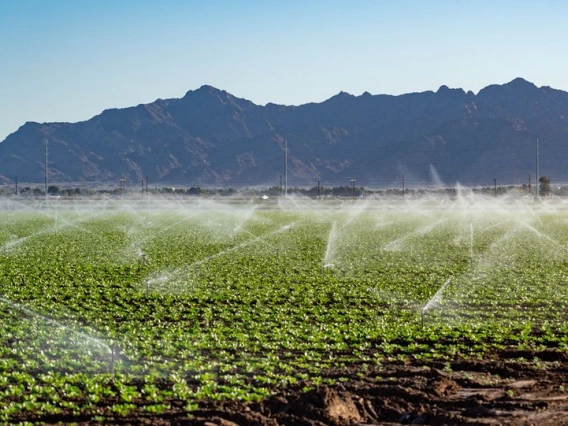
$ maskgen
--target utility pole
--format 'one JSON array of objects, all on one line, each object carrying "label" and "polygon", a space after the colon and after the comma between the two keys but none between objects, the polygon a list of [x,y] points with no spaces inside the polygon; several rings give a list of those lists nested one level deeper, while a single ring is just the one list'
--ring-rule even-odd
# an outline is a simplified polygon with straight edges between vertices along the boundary
[{"label": "utility pole", "polygon": [[318,179],[318,184],[317,188],[318,200],[320,197],[320,179]]},{"label": "utility pole", "polygon": [[354,191],[355,189],[355,183],[356,181],[353,177],[351,180],[350,178],[351,187],[352,197],[353,201],[355,199],[355,195]]},{"label": "utility pole", "polygon": [[287,139],[285,142],[285,198],[287,198],[288,180],[288,156]]},{"label": "utility pole", "polygon": [[283,178],[281,173],[279,174],[280,180],[280,196],[284,195],[283,194],[283,180],[282,180]]},{"label": "utility pole", "polygon": [[495,177],[494,180],[494,197],[497,197],[497,187],[496,183],[497,179]]},{"label": "utility pole", "polygon": [[144,180],[142,177],[141,182],[141,191],[143,195],[144,192]]},{"label": "utility pole", "polygon": [[529,172],[529,178],[528,191],[530,195],[531,192],[531,175]]},{"label": "utility pole", "polygon": [[121,178],[120,181],[120,187],[122,195],[123,196],[124,196],[125,186],[126,179],[125,178]]},{"label": "utility pole", "polygon": [[535,183],[536,191],[536,197],[538,200],[539,196],[539,140],[537,136],[536,141],[536,179]]},{"label": "utility pole", "polygon": [[45,194],[46,200],[48,197],[48,141],[46,138],[45,143]]}]

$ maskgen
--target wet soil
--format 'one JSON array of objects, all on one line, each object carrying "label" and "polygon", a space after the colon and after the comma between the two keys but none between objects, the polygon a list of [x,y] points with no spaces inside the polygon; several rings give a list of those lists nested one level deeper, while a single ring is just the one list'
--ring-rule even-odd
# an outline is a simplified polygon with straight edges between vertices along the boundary
[{"label": "wet soil", "polygon": [[[106,418],[104,424],[138,425],[163,424],[213,426],[257,425],[262,426],[293,425],[317,426],[330,425],[398,425],[403,424],[428,425],[568,425],[568,359],[563,352],[549,351],[535,354],[509,351],[484,359],[456,359],[449,361],[393,361],[363,370],[359,367],[328,371],[327,377],[337,379],[337,384],[315,387],[305,392],[305,386],[283,390],[260,402],[216,401],[201,401],[198,409],[190,413],[184,411],[183,405],[171,400],[173,408],[157,417],[142,413],[125,418]],[[59,421],[81,424],[97,424],[96,420],[70,417],[44,420],[48,423]]]}]

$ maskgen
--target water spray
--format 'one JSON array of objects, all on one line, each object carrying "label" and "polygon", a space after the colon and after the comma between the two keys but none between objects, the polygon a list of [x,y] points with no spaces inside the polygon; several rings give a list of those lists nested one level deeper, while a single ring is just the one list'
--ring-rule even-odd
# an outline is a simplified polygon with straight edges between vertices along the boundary
[{"label": "water spray", "polygon": [[111,340],[110,348],[111,350],[111,357],[110,372],[113,377],[115,374],[115,344],[113,340]]},{"label": "water spray", "polygon": [[472,271],[473,269],[473,265],[474,261],[473,256],[474,258],[474,251],[473,246],[474,234],[473,223],[470,223],[470,261]]},{"label": "water spray", "polygon": [[0,301],[12,308],[20,311],[26,314],[41,320],[47,323],[63,329],[72,333],[75,335],[80,337],[86,341],[96,345],[102,347],[111,352],[111,370],[114,371],[114,348],[110,346],[98,339],[69,327],[52,318],[42,315],[39,313],[30,309],[23,305],[0,296]]},{"label": "water spray", "polygon": [[334,244],[337,237],[336,234],[336,222],[335,220],[332,224],[328,237],[325,254],[324,253],[323,266],[324,268],[333,259],[335,250]]},{"label": "water spray", "polygon": [[[141,266],[146,264],[148,260],[146,253],[145,254],[142,250],[140,253],[139,264],[139,271],[141,267]],[[145,287],[145,294],[147,298],[149,295],[149,280],[146,280]]]},{"label": "water spray", "polygon": [[[295,224],[295,221],[274,231],[251,239],[243,242],[204,258],[185,266],[185,267],[174,270],[168,273],[168,276],[160,275],[156,277],[147,279],[146,284],[150,281],[160,284],[164,283],[168,279],[174,279],[198,266],[217,258],[221,257],[254,243],[262,242],[268,238],[282,233],[292,228]],[[284,276],[287,273],[285,264],[284,263],[283,268]],[[268,243],[272,250],[276,250],[276,248]]]},{"label": "water spray", "polygon": [[451,282],[451,278],[448,278],[446,281],[434,295],[424,306],[421,310],[421,318],[422,328],[424,325],[424,321],[425,315],[427,310],[435,305],[440,299],[441,295],[444,290]]}]

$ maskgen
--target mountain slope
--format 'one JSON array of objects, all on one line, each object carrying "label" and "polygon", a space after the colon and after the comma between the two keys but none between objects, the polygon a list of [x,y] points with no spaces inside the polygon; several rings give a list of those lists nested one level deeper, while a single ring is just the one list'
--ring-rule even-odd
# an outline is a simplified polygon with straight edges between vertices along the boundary
[{"label": "mountain slope", "polygon": [[447,183],[490,184],[495,177],[502,183],[525,183],[534,166],[534,146],[537,135],[541,143],[541,169],[556,182],[568,179],[563,160],[568,151],[568,92],[538,86],[519,78],[506,84],[488,86],[476,94],[442,86],[438,90],[397,96],[364,94],[355,96],[342,92],[321,103],[311,103],[295,107],[270,104],[261,106],[209,86],[190,91],[181,99],[158,100],[152,103],[128,108],[107,110],[87,121],[76,123],[27,123],[0,143],[0,174],[6,181],[18,175],[20,181],[42,182],[45,166],[45,140],[49,147],[49,174],[53,182],[85,181],[98,182],[114,182],[123,177],[134,183],[147,176],[151,182],[190,185],[238,186],[264,184],[275,185],[284,171],[284,147],[287,140],[289,151],[289,184],[294,185],[314,185],[319,178],[325,185],[347,185],[350,178],[357,178],[357,185],[396,186],[404,173],[407,183],[416,185],[431,182],[433,176]]}]

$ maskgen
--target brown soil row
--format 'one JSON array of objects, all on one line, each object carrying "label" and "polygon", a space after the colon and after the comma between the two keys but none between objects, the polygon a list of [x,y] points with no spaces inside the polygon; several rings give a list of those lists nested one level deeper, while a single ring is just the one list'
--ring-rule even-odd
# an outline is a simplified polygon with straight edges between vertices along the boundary
[{"label": "brown soil row", "polygon": [[[138,415],[127,418],[106,419],[105,424],[139,425],[160,424],[215,426],[256,425],[260,426],[295,425],[315,426],[332,425],[395,425],[404,424],[427,425],[568,425],[568,364],[563,353],[549,353],[546,362],[536,358],[518,358],[508,351],[493,359],[416,362],[394,362],[368,369],[363,375],[361,370],[352,369],[327,372],[329,378],[348,377],[347,381],[337,385],[321,386],[304,393],[300,387],[282,391],[271,397],[257,403],[202,401],[190,418],[180,404],[173,404],[170,411],[159,416]],[[93,421],[73,417],[57,420],[82,424],[97,424]]]}]

